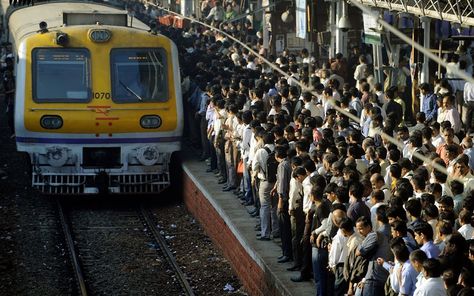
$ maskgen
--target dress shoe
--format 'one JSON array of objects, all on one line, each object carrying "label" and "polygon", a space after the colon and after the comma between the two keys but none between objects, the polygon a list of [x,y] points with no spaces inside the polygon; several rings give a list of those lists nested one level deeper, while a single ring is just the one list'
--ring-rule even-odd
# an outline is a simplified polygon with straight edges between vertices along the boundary
[{"label": "dress shoe", "polygon": [[285,256],[284,257],[276,261],[279,263],[286,263],[292,261],[292,258]]},{"label": "dress shoe", "polygon": [[289,278],[292,280],[290,281],[296,282],[300,282],[307,281],[311,280],[309,278],[305,278],[300,276],[295,276],[297,277],[293,277]]},{"label": "dress shoe", "polygon": [[279,260],[285,257],[286,256],[282,255],[278,257],[277,260]]},{"label": "dress shoe", "polygon": [[218,169],[214,169],[212,172],[215,174],[218,174],[219,172],[219,170]]},{"label": "dress shoe", "polygon": [[227,180],[225,179],[219,179],[218,182],[218,184],[223,184],[227,182]]},{"label": "dress shoe", "polygon": [[254,208],[249,209],[246,211],[250,214],[251,214],[257,211],[257,210],[254,206]]},{"label": "dress shoe", "polygon": [[300,267],[302,266],[296,265],[294,266],[293,266],[289,268],[287,268],[287,271],[298,271],[302,268]]},{"label": "dress shoe", "polygon": [[210,168],[209,168],[205,171],[208,173],[215,171],[214,170]]},{"label": "dress shoe", "polygon": [[225,192],[231,191],[236,189],[235,188],[234,186],[229,186],[231,187],[228,187],[222,190]]},{"label": "dress shoe", "polygon": [[261,231],[261,226],[260,225],[256,225],[254,228],[255,231]]},{"label": "dress shoe", "polygon": [[253,202],[245,201],[243,201],[243,205],[246,206],[252,206],[253,204]]},{"label": "dress shoe", "polygon": [[262,241],[268,241],[272,240],[268,237],[259,237],[261,238],[257,238],[257,240]]},{"label": "dress shoe", "polygon": [[254,213],[250,214],[251,217],[255,217],[259,216],[259,212],[257,211]]}]

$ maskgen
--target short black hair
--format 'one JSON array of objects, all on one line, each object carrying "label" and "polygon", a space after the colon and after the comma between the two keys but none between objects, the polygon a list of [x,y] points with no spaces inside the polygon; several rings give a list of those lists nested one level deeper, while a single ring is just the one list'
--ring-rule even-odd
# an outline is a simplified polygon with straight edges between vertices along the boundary
[{"label": "short black hair", "polygon": [[436,278],[441,276],[442,272],[441,264],[439,260],[431,258],[427,259],[423,262],[423,268],[427,276],[431,278]]},{"label": "short black hair", "polygon": [[418,218],[421,216],[422,205],[421,204],[420,200],[416,198],[412,198],[414,199],[410,199],[406,202],[405,207],[406,211],[412,216]]},{"label": "short black hair", "polygon": [[409,257],[411,261],[415,261],[420,263],[423,264],[423,262],[427,260],[428,258],[425,252],[419,249],[418,249],[411,252]]},{"label": "short black hair", "polygon": [[400,232],[400,233],[402,236],[403,237],[407,235],[407,231],[408,231],[406,223],[404,221],[396,220],[390,224],[394,231]]},{"label": "short black hair", "polygon": [[433,234],[433,229],[430,224],[426,223],[427,222],[424,222],[420,223],[414,228],[414,232],[419,234],[423,234],[424,235],[426,240],[428,241],[432,241],[434,233]]},{"label": "short black hair", "polygon": [[372,229],[372,224],[370,218],[371,217],[360,216],[362,217],[360,217],[356,220],[356,224],[358,223],[362,223],[363,226],[366,227],[370,226]]},{"label": "short black hair", "polygon": [[407,247],[404,243],[396,243],[391,245],[392,252],[393,252],[396,259],[400,262],[405,262],[409,259],[410,253]]},{"label": "short black hair", "polygon": [[359,182],[354,182],[350,185],[349,189],[349,193],[353,195],[357,199],[361,199],[363,196],[364,190],[364,186]]},{"label": "short black hair", "polygon": [[355,232],[354,231],[354,225],[353,221],[350,218],[344,217],[339,226],[339,228],[351,233]]}]

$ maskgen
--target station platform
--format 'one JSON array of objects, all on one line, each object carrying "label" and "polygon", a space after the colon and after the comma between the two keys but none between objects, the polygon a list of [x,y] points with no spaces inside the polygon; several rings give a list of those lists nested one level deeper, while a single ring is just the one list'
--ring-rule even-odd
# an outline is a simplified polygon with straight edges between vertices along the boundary
[{"label": "station platform", "polygon": [[187,208],[200,223],[207,234],[221,250],[233,267],[249,295],[280,295],[284,296],[295,295],[315,295],[314,281],[296,283],[289,280],[293,276],[297,276],[300,272],[292,272],[285,270],[294,263],[278,263],[277,259],[281,254],[280,241],[260,241],[255,238],[257,233],[254,229],[257,222],[256,218],[251,218],[247,212],[247,208],[241,205],[239,200],[232,192],[222,192],[222,185],[218,184],[214,174],[205,172],[207,167],[204,162],[189,158],[183,160],[183,199]]}]

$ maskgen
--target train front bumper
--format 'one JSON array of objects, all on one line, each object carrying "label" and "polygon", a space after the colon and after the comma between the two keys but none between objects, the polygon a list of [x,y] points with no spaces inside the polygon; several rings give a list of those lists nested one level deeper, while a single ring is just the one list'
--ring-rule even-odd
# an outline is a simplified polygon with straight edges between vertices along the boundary
[{"label": "train front bumper", "polygon": [[170,186],[170,181],[169,172],[147,173],[122,173],[101,171],[96,173],[82,173],[78,174],[38,173],[33,172],[32,177],[32,184],[34,188],[45,194],[72,195],[114,194],[142,194],[159,193]]}]

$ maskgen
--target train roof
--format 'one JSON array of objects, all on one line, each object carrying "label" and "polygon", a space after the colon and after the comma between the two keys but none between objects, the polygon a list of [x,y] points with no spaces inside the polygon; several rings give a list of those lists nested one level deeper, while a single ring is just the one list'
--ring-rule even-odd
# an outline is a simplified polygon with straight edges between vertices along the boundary
[{"label": "train roof", "polygon": [[[7,13],[9,30],[16,44],[28,35],[39,31],[39,23],[43,21],[47,23],[48,29],[52,29],[59,28],[64,25],[69,26],[95,24],[98,20],[101,24],[108,25],[120,25],[144,30],[148,30],[149,27],[137,19],[127,16],[125,10],[97,3],[63,1],[59,2],[41,2],[32,6],[8,9]],[[2,0],[4,6],[6,1]],[[80,19],[85,20],[81,23]],[[71,22],[66,25],[65,22]],[[88,15],[90,17],[83,18]],[[118,20],[122,17],[122,21]]]}]

